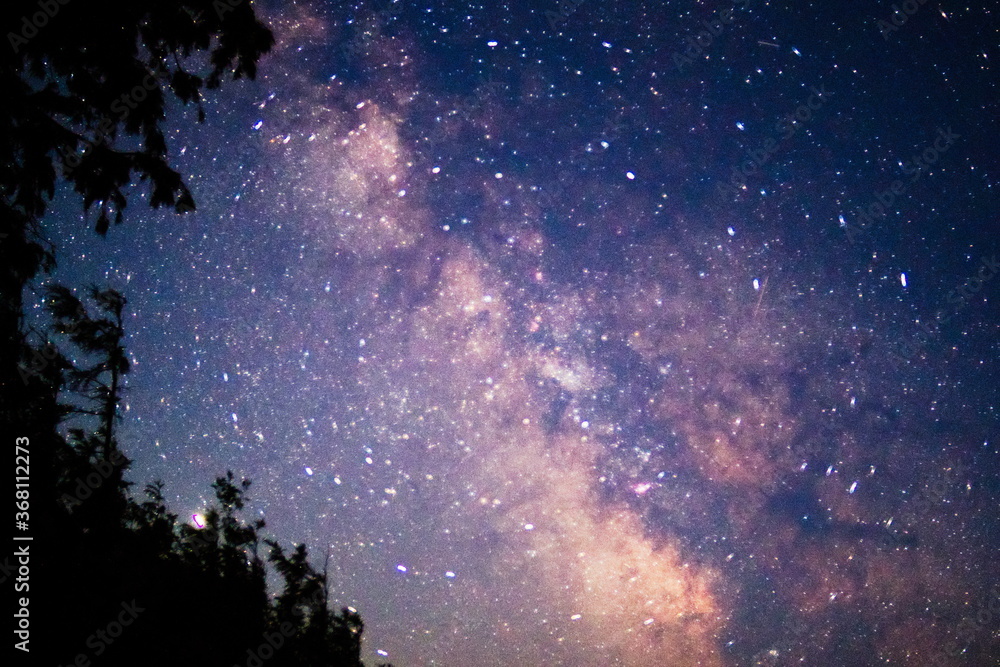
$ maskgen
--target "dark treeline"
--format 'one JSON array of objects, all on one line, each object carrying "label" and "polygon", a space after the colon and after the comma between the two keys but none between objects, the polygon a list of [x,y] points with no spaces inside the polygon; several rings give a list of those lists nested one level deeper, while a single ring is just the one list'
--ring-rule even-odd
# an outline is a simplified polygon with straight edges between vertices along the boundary
[{"label": "dark treeline", "polygon": [[[49,620],[60,630],[51,644],[34,645],[59,665],[82,664],[78,656],[102,665],[173,664],[219,665],[359,666],[363,624],[358,614],[346,608],[335,613],[330,610],[327,575],[312,567],[304,544],[287,553],[275,540],[262,540],[263,519],[249,523],[241,518],[251,481],[236,479],[231,471],[212,484],[216,499],[200,527],[178,522],[165,505],[162,482],[147,485],[139,498],[134,497],[124,476],[131,462],[121,449],[116,435],[123,376],[130,370],[123,342],[124,297],[111,290],[90,289],[90,306],[63,286],[50,286],[44,290],[45,303],[53,321],[51,333],[65,345],[42,353],[48,364],[39,375],[61,392],[53,412],[53,431],[41,452],[42,442],[31,442],[26,449],[49,460],[52,487],[36,489],[33,501],[47,504],[50,524],[37,527],[58,545],[57,560],[46,574],[47,584],[59,593]],[[267,560],[282,579],[282,589],[272,598],[266,589]]]},{"label": "dark treeline", "polygon": [[[4,440],[12,461],[16,444],[30,461],[27,489],[17,493],[19,522],[10,529],[32,541],[15,542],[15,556],[3,559],[3,584],[17,614],[12,627],[29,626],[30,638],[14,651],[17,664],[66,665],[359,666],[363,624],[356,611],[331,609],[326,572],[312,566],[304,544],[289,551],[262,536],[265,521],[241,518],[251,483],[228,472],[212,484],[216,499],[200,528],[178,521],[165,504],[162,482],[149,483],[141,491],[125,478],[130,462],[117,438],[124,378],[130,370],[124,343],[124,295],[92,286],[81,299],[75,290],[46,281],[56,264],[57,239],[48,238],[43,221],[55,192],[64,185],[78,194],[96,233],[106,236],[112,222],[121,223],[133,182],[146,183],[151,207],[170,206],[182,215],[196,205],[180,174],[170,166],[161,124],[170,98],[201,108],[203,90],[219,87],[228,79],[255,76],[257,62],[274,44],[271,32],[242,0],[111,0],[98,6],[69,0],[12,1],[0,8],[6,42],[0,50],[0,321],[0,395]],[[46,318],[25,318],[25,294],[29,303],[45,303]],[[268,591],[268,567],[280,576],[279,591]],[[26,554],[30,576],[18,576],[18,553]]]}]

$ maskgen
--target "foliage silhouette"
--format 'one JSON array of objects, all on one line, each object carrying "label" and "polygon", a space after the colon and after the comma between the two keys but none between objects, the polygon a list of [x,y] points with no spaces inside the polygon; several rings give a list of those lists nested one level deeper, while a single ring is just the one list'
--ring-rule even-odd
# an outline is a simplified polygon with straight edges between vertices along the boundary
[{"label": "foliage silhouette", "polygon": [[[91,289],[90,299],[104,317],[91,315],[86,304],[58,285],[47,290],[54,335],[69,338],[73,348],[90,363],[82,367],[61,356],[49,378],[69,402],[56,415],[78,424],[66,430],[68,437],[53,436],[59,445],[54,486],[61,495],[55,507],[61,549],[74,557],[47,573],[62,595],[58,618],[60,634],[43,648],[53,664],[70,664],[82,653],[107,665],[132,665],[140,655],[144,664],[173,666],[183,661],[215,665],[249,665],[265,658],[273,666],[359,667],[363,624],[357,612],[347,608],[335,613],[330,610],[327,577],[310,565],[305,544],[298,545],[288,554],[275,540],[260,538],[266,526],[263,518],[248,522],[242,518],[251,482],[228,471],[212,483],[216,503],[206,510],[201,527],[182,522],[166,508],[162,481],[146,485],[141,503],[129,496],[130,483],[122,479],[130,461],[120,451],[114,435],[122,393],[116,380],[128,370],[121,315],[126,301],[116,292]],[[121,613],[121,605],[131,603],[140,613],[113,641],[104,642],[98,632]],[[270,549],[267,559],[284,581],[283,590],[271,600],[267,586],[267,566],[261,554],[261,541]]]},{"label": "foliage silhouette", "polygon": [[162,122],[172,101],[196,105],[203,120],[203,90],[219,87],[225,78],[255,77],[257,60],[273,46],[273,34],[257,19],[249,2],[231,0],[166,0],[162,2],[108,1],[98,7],[86,2],[15,0],[0,5],[0,14],[8,44],[0,50],[0,86],[5,98],[0,113],[0,337],[11,344],[0,345],[0,383],[5,425],[24,427],[25,416],[38,410],[27,398],[45,376],[33,376],[30,381],[17,372],[38,352],[24,341],[22,295],[31,280],[55,267],[54,247],[40,223],[59,184],[64,182],[80,195],[85,211],[96,207],[95,230],[105,235],[111,220],[121,223],[128,200],[126,189],[135,179],[148,184],[150,206],[171,206],[179,212],[194,210],[194,200],[179,173],[170,166]]},{"label": "foliage silhouette", "polygon": [[[170,165],[163,125],[168,108],[195,105],[199,122],[204,120],[203,95],[227,79],[254,78],[258,60],[273,47],[273,35],[243,0],[108,1],[99,7],[71,0],[15,0],[0,7],[7,43],[0,51],[0,157],[0,400],[4,430],[31,442],[32,659],[39,664],[77,664],[79,655],[104,665],[248,665],[266,657],[260,647],[270,640],[270,665],[360,665],[362,622],[355,612],[329,610],[326,575],[314,571],[301,544],[288,556],[271,540],[268,560],[285,578],[284,592],[271,600],[267,585],[267,564],[259,552],[265,521],[242,519],[250,483],[229,473],[214,482],[215,500],[200,529],[182,522],[168,509],[160,480],[145,486],[142,499],[134,499],[125,476],[130,464],[117,439],[124,380],[131,367],[124,346],[123,295],[93,287],[85,300],[59,284],[41,290],[53,327],[44,331],[26,323],[23,296],[36,279],[55,268],[56,247],[41,223],[57,191],[64,185],[77,194],[97,234],[106,235],[112,222],[121,223],[134,185],[149,187],[145,201],[153,208],[167,206],[182,214],[195,209],[194,200],[181,175]],[[38,598],[37,581],[58,592],[58,602]]]}]

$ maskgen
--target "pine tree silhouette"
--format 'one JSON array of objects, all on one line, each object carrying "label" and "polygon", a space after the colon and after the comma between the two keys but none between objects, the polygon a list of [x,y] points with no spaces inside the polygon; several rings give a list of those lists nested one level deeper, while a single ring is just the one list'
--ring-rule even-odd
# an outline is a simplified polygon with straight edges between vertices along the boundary
[{"label": "pine tree silhouette", "polygon": [[[133,665],[139,655],[145,664],[258,665],[266,659],[274,666],[359,667],[363,622],[356,612],[348,608],[331,611],[326,570],[319,572],[309,563],[307,546],[299,544],[288,554],[274,539],[261,539],[264,519],[243,520],[251,482],[229,471],[212,482],[216,502],[205,511],[203,525],[182,524],[167,508],[161,480],[145,486],[143,501],[133,500],[125,474],[130,462],[120,449],[116,436],[124,376],[129,372],[123,323],[124,297],[111,290],[90,289],[89,306],[63,286],[54,285],[46,288],[46,304],[53,318],[52,336],[73,354],[57,353],[39,376],[61,391],[56,419],[72,423],[63,439],[55,432],[53,464],[60,545],[75,557],[50,573],[65,599],[58,609],[59,638],[45,647],[56,665],[74,662],[77,655],[100,656],[104,665]],[[100,634],[102,619],[116,619],[128,603],[142,612],[124,632],[105,643]],[[262,541],[269,549],[267,560],[284,581],[283,590],[270,600],[267,586],[267,567],[261,554]]]}]

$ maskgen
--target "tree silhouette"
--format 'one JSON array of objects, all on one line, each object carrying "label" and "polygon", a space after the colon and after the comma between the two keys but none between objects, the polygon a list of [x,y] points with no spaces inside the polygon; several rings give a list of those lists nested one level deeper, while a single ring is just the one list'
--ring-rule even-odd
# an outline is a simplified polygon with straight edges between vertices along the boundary
[{"label": "tree silhouette", "polygon": [[[130,462],[118,445],[115,428],[120,418],[121,379],[130,369],[124,343],[124,297],[112,290],[90,289],[91,307],[62,285],[46,287],[46,307],[53,317],[52,336],[65,339],[73,355],[49,354],[46,365],[29,374],[30,381],[44,382],[60,390],[54,421],[73,420],[63,439],[55,430],[47,442],[52,445],[53,497],[60,496],[51,509],[60,547],[75,557],[46,573],[64,597],[55,617],[60,631],[57,639],[46,643],[44,654],[56,664],[75,663],[77,655],[100,652],[103,665],[131,665],[141,653],[144,663],[164,666],[187,662],[218,665],[249,665],[268,657],[274,666],[361,667],[362,618],[353,609],[331,611],[326,576],[311,565],[305,544],[298,544],[289,555],[272,538],[264,541],[270,549],[268,559],[285,583],[272,602],[267,591],[267,567],[259,552],[265,520],[243,521],[251,481],[228,472],[211,483],[217,501],[205,511],[203,525],[180,524],[167,509],[160,480],[145,487],[145,501],[132,499],[124,475]],[[95,631],[93,619],[118,618],[124,608],[141,609],[142,619],[106,645]]]},{"label": "tree silhouette", "polygon": [[[7,344],[0,346],[0,397],[5,427],[32,443],[32,575],[59,592],[59,602],[31,608],[34,627],[59,631],[50,635],[36,629],[31,656],[42,664],[80,664],[79,655],[109,665],[245,665],[271,651],[275,665],[360,666],[361,618],[349,609],[335,614],[329,607],[326,576],[309,565],[304,544],[287,556],[272,539],[269,561],[286,580],[284,591],[272,600],[267,589],[267,565],[259,552],[264,521],[242,519],[250,482],[228,473],[211,484],[217,501],[206,512],[203,527],[182,523],[168,509],[161,480],[145,486],[142,500],[133,499],[125,475],[130,463],[117,442],[124,377],[131,369],[124,345],[123,295],[91,287],[85,300],[59,284],[41,290],[53,327],[43,331],[25,323],[23,296],[34,280],[55,267],[56,248],[41,222],[57,190],[64,184],[77,194],[97,234],[122,221],[132,184],[146,184],[151,207],[169,206],[180,214],[194,209],[194,198],[168,159],[163,123],[170,105],[195,105],[202,122],[204,93],[226,80],[255,76],[258,59],[273,45],[273,36],[243,0],[169,0],[153,3],[113,0],[100,6],[56,0],[15,0],[0,8],[9,48],[0,49],[0,84],[6,101],[0,110],[0,332]],[[107,620],[129,617],[128,628],[115,635]]]},{"label": "tree silhouette", "polygon": [[340,665],[354,667],[360,664],[361,637],[364,625],[359,615],[351,609],[345,608],[335,614],[330,611],[328,601],[327,575],[316,571],[308,561],[306,545],[300,543],[288,557],[280,545],[272,541],[266,541],[271,549],[269,559],[284,579],[284,589],[276,600],[273,627],[278,630],[285,622],[298,627],[288,640],[288,648],[279,664],[296,665],[311,658],[320,660],[322,664]]},{"label": "tree silhouette", "polygon": [[[90,320],[73,309],[70,292],[46,294],[57,313],[57,326],[85,325],[69,335],[85,356],[97,357],[103,366],[75,367],[51,343],[49,334],[25,326],[22,294],[34,279],[55,267],[55,246],[46,236],[41,221],[59,185],[66,184],[79,195],[98,232],[105,233],[111,219],[121,222],[129,184],[136,180],[148,184],[151,206],[171,205],[180,212],[193,209],[193,201],[179,174],[169,164],[162,125],[168,103],[201,104],[203,90],[219,86],[224,79],[254,75],[257,61],[273,44],[273,36],[255,16],[250,3],[206,0],[147,3],[113,0],[96,7],[88,3],[16,0],[0,7],[7,44],[0,52],[0,84],[5,100],[0,107],[0,361],[0,402],[4,431],[31,442],[31,525],[34,533],[32,571],[36,581],[61,582],[66,604],[33,610],[36,627],[66,627],[65,645],[88,638],[79,624],[102,614],[101,604],[86,605],[87,584],[96,574],[115,572],[107,564],[123,562],[125,538],[120,531],[127,510],[122,473],[128,463],[116,448],[114,423],[121,377],[128,369],[114,329],[96,324],[101,319],[120,322],[112,293],[91,294],[107,317]],[[56,428],[67,415],[97,418],[97,428],[73,425],[64,438]],[[71,406],[59,403],[62,390],[80,390]],[[57,645],[43,641],[40,649],[57,651]]]},{"label": "tree silhouette", "polygon": [[[89,305],[63,286],[46,287],[46,308],[53,315],[52,336],[64,340],[73,354],[51,353],[44,366],[30,372],[28,380],[56,388],[61,401],[51,419],[73,421],[64,438],[55,429],[49,440],[55,502],[50,511],[61,548],[75,557],[45,571],[62,596],[55,615],[59,636],[45,645],[43,654],[55,664],[72,664],[78,655],[100,652],[103,665],[131,665],[140,654],[144,663],[163,666],[180,664],[249,665],[268,657],[275,667],[363,667],[360,658],[363,622],[355,610],[331,611],[326,571],[320,573],[309,563],[306,545],[300,544],[288,555],[274,539],[263,540],[270,549],[268,559],[285,583],[272,602],[268,595],[266,565],[260,554],[264,519],[242,520],[251,483],[229,471],[212,483],[216,502],[205,511],[203,525],[179,524],[176,515],[167,510],[161,481],[145,486],[145,501],[133,500],[124,476],[130,462],[119,447],[116,434],[122,396],[122,378],[130,369],[124,343],[124,298],[115,291],[90,288]],[[95,631],[93,619],[120,617],[123,606],[141,610],[142,618],[112,642],[103,643]]]},{"label": "tree silhouette", "polygon": [[[269,657],[275,666],[359,667],[363,624],[358,614],[347,608],[336,614],[330,610],[326,574],[317,572],[309,562],[305,545],[297,545],[289,557],[275,540],[265,540],[270,549],[269,560],[286,583],[272,603],[268,595],[266,566],[259,553],[264,519],[242,520],[251,483],[228,472],[212,483],[216,501],[205,513],[204,525],[180,524],[166,506],[161,481],[146,486],[144,502],[133,501],[122,477],[129,460],[120,453],[114,433],[121,394],[115,379],[128,370],[122,323],[123,297],[112,291],[91,290],[91,297],[108,317],[92,317],[83,303],[61,286],[47,290],[56,333],[68,337],[75,350],[89,359],[83,368],[61,356],[51,367],[52,381],[71,394],[63,416],[96,423],[92,431],[81,425],[70,429],[58,459],[57,486],[63,490],[59,505],[60,544],[75,558],[48,573],[61,592],[58,640],[45,645],[45,655],[57,664],[71,664],[87,648],[101,651],[102,665],[132,665],[140,654],[145,664],[168,666],[180,663],[238,665]],[[144,616],[113,642],[103,644],[94,633],[94,619],[113,618],[129,600]]]},{"label": "tree silhouette", "polygon": [[32,279],[55,266],[54,248],[40,222],[60,182],[68,184],[80,195],[85,210],[96,208],[95,230],[105,235],[111,220],[121,223],[127,203],[125,188],[136,179],[149,185],[151,207],[171,206],[180,213],[194,209],[194,200],[179,173],[170,166],[162,124],[170,98],[199,107],[199,120],[203,119],[203,90],[219,87],[225,78],[255,77],[257,60],[273,46],[273,34],[256,18],[250,3],[237,0],[168,0],[153,3],[110,0],[97,8],[89,3],[23,0],[12,0],[0,8],[9,48],[0,49],[0,87],[5,97],[0,109],[0,268],[0,336],[11,343],[0,346],[0,382],[7,426],[31,410],[21,389],[30,385],[16,371],[37,352],[24,342],[22,293]]}]

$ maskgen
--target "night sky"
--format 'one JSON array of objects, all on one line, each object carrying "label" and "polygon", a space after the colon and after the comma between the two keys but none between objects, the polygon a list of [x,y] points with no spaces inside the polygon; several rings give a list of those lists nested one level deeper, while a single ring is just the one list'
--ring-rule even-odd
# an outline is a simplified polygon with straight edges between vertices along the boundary
[{"label": "night sky", "polygon": [[1000,16],[992,2],[910,1],[895,19],[891,2],[569,2],[483,3],[402,1],[347,6],[310,2],[255,5],[278,39],[253,82],[238,81],[209,92],[206,123],[178,104],[167,116],[171,164],[187,177],[199,209],[185,216],[148,209],[145,184],[133,188],[124,223],[100,239],[72,193],[61,193],[43,225],[57,246],[59,283],[116,287],[128,298],[127,345],[135,365],[127,380],[121,437],[137,487],[162,477],[171,509],[186,518],[208,507],[211,481],[228,469],[252,479],[250,517],[261,513],[282,543],[306,542],[320,568],[329,549],[334,599],[359,610],[366,624],[364,658],[403,666],[542,665],[1000,665],[998,395],[1000,127]]}]

